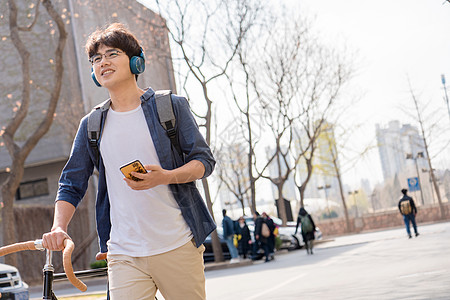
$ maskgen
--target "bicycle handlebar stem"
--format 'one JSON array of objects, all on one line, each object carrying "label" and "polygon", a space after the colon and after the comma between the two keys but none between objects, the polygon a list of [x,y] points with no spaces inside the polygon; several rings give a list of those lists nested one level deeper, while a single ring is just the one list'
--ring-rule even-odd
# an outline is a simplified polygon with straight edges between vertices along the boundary
[{"label": "bicycle handlebar stem", "polygon": [[47,249],[46,254],[46,262],[44,266],[43,273],[43,299],[46,300],[52,300],[53,298],[53,280],[54,268],[52,262],[52,251]]}]

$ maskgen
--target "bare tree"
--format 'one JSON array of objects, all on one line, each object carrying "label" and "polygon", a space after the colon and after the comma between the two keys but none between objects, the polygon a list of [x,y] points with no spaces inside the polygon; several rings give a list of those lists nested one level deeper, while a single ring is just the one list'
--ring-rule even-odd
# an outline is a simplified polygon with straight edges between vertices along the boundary
[{"label": "bare tree", "polygon": [[227,191],[229,192],[241,203],[242,215],[245,215],[245,207],[251,204],[250,201],[248,186],[248,179],[245,172],[247,167],[245,150],[241,143],[233,143],[228,145],[224,145],[216,150],[216,159],[218,164],[217,169],[217,174],[221,183],[225,186]]},{"label": "bare tree", "polygon": [[[21,63],[22,79],[22,89],[19,102],[20,104],[11,119],[6,126],[1,135],[10,155],[12,162],[8,175],[2,186],[2,197],[4,204],[2,211],[3,233],[4,244],[10,244],[16,242],[16,235],[14,215],[14,202],[15,194],[19,186],[24,173],[24,165],[27,157],[39,141],[48,131],[53,121],[61,89],[63,69],[63,50],[66,43],[67,35],[63,21],[60,15],[56,10],[51,0],[42,0],[42,4],[45,8],[52,21],[55,23],[58,34],[57,46],[52,59],[54,63],[54,75],[51,81],[55,83],[50,93],[47,106],[39,124],[36,125],[23,143],[18,143],[15,138],[18,133],[21,126],[28,117],[31,98],[31,85],[32,79],[30,75],[30,53],[22,38],[21,33],[31,32],[37,21],[39,16],[39,5],[41,1],[37,0],[35,6],[34,17],[32,21],[29,25],[23,26],[19,24],[17,4],[15,0],[8,0],[10,38],[19,55]],[[16,256],[12,255],[5,258],[8,263],[16,265]]]},{"label": "bare tree", "polygon": [[[197,2],[179,0],[164,4],[160,0],[155,0],[159,8],[159,12],[167,21],[166,25],[173,42],[176,46],[174,58],[183,61],[185,69],[178,74],[183,80],[182,86],[189,99],[191,94],[189,84],[195,84],[199,87],[205,103],[205,109],[201,112],[194,110],[197,116],[203,123],[199,125],[204,127],[207,144],[211,143],[212,130],[213,102],[209,87],[219,78],[223,77],[232,62],[242,41],[245,37],[254,20],[253,7],[249,4],[253,1],[236,0],[196,1]],[[216,261],[223,261],[220,244],[216,231],[212,233],[212,243]],[[212,203],[208,181],[204,178],[202,182],[209,211],[213,214]]]},{"label": "bare tree", "polygon": [[431,180],[433,184],[438,201],[441,215],[441,218],[444,219],[446,214],[442,202],[440,191],[436,178],[434,169],[433,169],[430,155],[429,146],[426,135],[425,122],[422,115],[423,109],[419,106],[419,102],[415,94],[412,89],[411,84],[410,85],[410,91],[411,97],[414,103],[415,110],[417,115],[417,119],[416,119],[420,126],[421,132],[421,137],[422,137],[426,154],[427,163],[428,163]]},{"label": "bare tree", "polygon": [[338,185],[346,222],[346,228],[347,232],[350,232],[351,228],[348,214],[348,210],[344,193],[342,181],[341,166],[339,159],[339,155],[337,141],[335,137],[334,126],[331,124],[325,124],[325,131],[324,129],[322,136],[326,144],[327,152],[328,155],[321,155],[320,159],[326,163],[322,167],[322,171],[326,177],[330,175],[337,178]]}]

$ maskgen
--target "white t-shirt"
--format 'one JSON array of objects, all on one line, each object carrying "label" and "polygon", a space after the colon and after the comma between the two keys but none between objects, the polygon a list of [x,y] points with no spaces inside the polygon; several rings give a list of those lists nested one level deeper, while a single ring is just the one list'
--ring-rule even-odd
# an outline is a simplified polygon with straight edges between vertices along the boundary
[{"label": "white t-shirt", "polygon": [[141,106],[133,110],[125,112],[115,112],[110,107],[106,120],[102,135],[100,146],[101,153],[105,168],[110,206],[110,216],[112,225],[108,247],[109,254],[123,254],[138,257],[154,255],[167,252],[185,244],[193,237],[189,227],[182,216],[180,209],[167,185],[160,185],[144,191],[136,191],[127,186],[119,167],[139,158],[143,165],[151,164],[156,166],[160,164]]}]

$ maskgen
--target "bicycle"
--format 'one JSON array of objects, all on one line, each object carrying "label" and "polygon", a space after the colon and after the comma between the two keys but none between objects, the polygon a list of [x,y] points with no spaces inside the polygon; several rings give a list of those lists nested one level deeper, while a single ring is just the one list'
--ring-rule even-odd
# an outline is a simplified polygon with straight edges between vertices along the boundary
[{"label": "bicycle", "polygon": [[[83,292],[87,291],[87,286],[82,281],[78,279],[74,273],[71,261],[71,255],[74,249],[74,245],[73,241],[69,239],[64,239],[63,262],[63,267],[68,280],[78,289]],[[53,288],[54,270],[52,263],[52,251],[47,249],[46,254],[46,262],[43,271],[43,300],[58,300],[52,289]],[[42,244],[42,238],[34,241],[21,242],[6,246],[0,248],[0,256],[2,256],[21,251],[28,250],[35,250],[44,251],[45,249]]]}]

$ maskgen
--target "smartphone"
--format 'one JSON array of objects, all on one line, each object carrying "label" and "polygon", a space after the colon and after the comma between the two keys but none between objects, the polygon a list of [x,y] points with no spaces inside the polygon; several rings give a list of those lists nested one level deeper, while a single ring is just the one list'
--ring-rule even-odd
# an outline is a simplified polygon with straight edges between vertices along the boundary
[{"label": "smartphone", "polygon": [[147,173],[147,171],[144,167],[142,163],[138,160],[134,160],[134,161],[128,163],[120,167],[120,171],[122,172],[125,177],[135,181],[141,181],[142,179],[136,177],[132,175],[131,176],[131,172],[146,173]]}]

